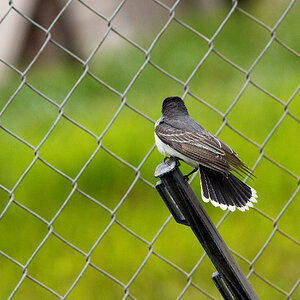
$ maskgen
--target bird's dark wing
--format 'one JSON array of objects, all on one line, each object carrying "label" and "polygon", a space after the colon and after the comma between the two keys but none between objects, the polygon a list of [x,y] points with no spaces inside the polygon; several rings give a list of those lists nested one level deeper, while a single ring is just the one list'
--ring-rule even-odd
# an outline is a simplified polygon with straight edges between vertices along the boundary
[{"label": "bird's dark wing", "polygon": [[170,125],[162,121],[156,126],[155,131],[156,135],[165,143],[177,151],[191,159],[197,161],[198,163],[216,171],[223,173],[228,173],[234,170],[238,173],[243,173],[246,175],[250,173],[248,168],[244,165],[233,150],[219,139],[206,131],[202,133],[177,129]]}]

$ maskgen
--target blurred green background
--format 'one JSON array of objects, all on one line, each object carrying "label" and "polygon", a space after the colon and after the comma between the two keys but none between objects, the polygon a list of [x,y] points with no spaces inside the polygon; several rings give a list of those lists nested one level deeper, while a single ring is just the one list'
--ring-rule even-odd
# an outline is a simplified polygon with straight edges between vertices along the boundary
[{"label": "blurred green background", "polygon": [[[112,220],[111,213],[100,206],[97,202],[112,210],[124,200],[114,215],[116,220],[90,255],[92,264],[110,274],[126,285],[149,254],[149,245],[127,231],[126,227],[150,244],[170,215],[153,186],[157,180],[153,176],[155,168],[163,159],[156,149],[141,163],[154,144],[154,125],[151,121],[159,118],[162,100],[169,95],[184,95],[184,87],[148,63],[136,79],[126,95],[126,103],[102,139],[102,147],[84,169],[85,164],[98,147],[97,137],[101,135],[121,105],[121,98],[87,73],[63,106],[64,115],[78,123],[95,135],[89,134],[63,116],[38,151],[40,157],[67,176],[63,176],[38,159],[16,187],[18,181],[35,157],[34,151],[9,133],[5,128],[35,147],[39,145],[59,115],[59,107],[84,71],[83,65],[71,57],[67,62],[62,59],[43,60],[43,52],[26,75],[26,82],[54,102],[56,106],[47,101],[27,85],[23,85],[1,117],[0,128],[0,185],[13,192],[13,199],[45,220],[44,222],[15,203],[11,203],[0,222],[0,250],[24,266],[49,232],[48,224],[65,203],[64,208],[55,219],[51,228],[57,235],[51,234],[26,268],[28,274],[61,295],[65,295],[86,264],[86,257],[59,239],[57,234],[87,255]],[[227,116],[227,123],[218,136],[239,153],[240,157],[251,169],[263,152],[254,173],[256,177],[250,183],[258,192],[257,210],[230,213],[219,229],[227,245],[242,257],[235,256],[245,274],[249,273],[249,263],[255,258],[274,230],[274,221],[299,186],[300,114],[300,94],[296,95],[287,107],[285,105],[296,90],[299,83],[300,67],[299,57],[274,41],[250,74],[253,82],[281,100],[282,104],[252,84],[248,84],[244,92]],[[187,284],[187,277],[203,254],[203,250],[189,228],[178,224],[172,219],[164,228],[152,245],[154,252],[129,288],[130,294],[139,299],[176,299]],[[277,231],[255,263],[250,282],[261,299],[285,299],[299,278],[299,214],[299,193],[284,212],[277,224],[281,233]],[[208,43],[176,21],[172,21],[150,53],[151,61],[184,83],[209,48]],[[246,82],[246,75],[212,52],[189,82],[189,92],[203,100],[222,114],[226,112]],[[247,71],[270,40],[271,33],[237,10],[232,15],[214,41],[214,48],[235,64]],[[89,63],[89,71],[122,95],[145,60],[145,54],[117,35],[118,43],[107,39]],[[88,266],[82,277],[71,292],[67,299],[121,299],[124,295],[123,288],[93,267]],[[176,17],[208,37],[213,35],[230,10],[229,6],[222,5],[202,12],[188,9],[177,10]],[[182,299],[196,299],[221,298],[210,277],[215,270],[206,256],[192,276],[192,282],[209,294],[205,295],[193,286],[189,287]],[[244,1],[241,7],[272,28],[288,6],[288,1],[249,2]],[[223,123],[222,115],[188,94],[185,101],[192,116],[210,132],[216,133]],[[300,48],[299,29],[300,7],[298,1],[276,30],[276,37],[297,52]],[[22,268],[0,254],[0,298],[6,300],[23,276]],[[13,299],[56,299],[54,295],[26,277]],[[8,68],[0,89],[0,111],[21,84],[20,75]],[[152,26],[136,39],[147,50],[164,22]],[[205,203],[205,208],[216,225],[225,213]],[[0,188],[0,213],[4,210],[10,199],[10,193]],[[260,149],[273,128],[284,114],[285,108],[296,118],[287,115],[265,145]],[[192,184],[195,193],[201,198],[198,174]],[[105,150],[106,148],[131,166],[125,164]],[[299,287],[293,295],[293,299],[300,298]],[[249,138],[253,143],[238,134],[230,126]],[[140,178],[135,182],[137,174],[136,169],[140,166]],[[135,112],[131,106],[146,115],[149,119]],[[71,180],[75,179],[79,191],[75,190]],[[182,165],[183,172],[189,171],[189,167]],[[18,69],[23,70],[28,66],[24,63]]]}]

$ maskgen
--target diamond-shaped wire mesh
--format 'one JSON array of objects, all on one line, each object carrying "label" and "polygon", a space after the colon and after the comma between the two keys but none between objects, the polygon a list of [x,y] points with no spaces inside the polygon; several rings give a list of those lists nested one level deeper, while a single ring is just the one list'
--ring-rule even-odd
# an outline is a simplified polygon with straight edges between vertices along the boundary
[{"label": "diamond-shaped wire mesh", "polygon": [[[37,51],[29,51],[29,62],[10,61],[0,57],[3,82],[1,87],[0,114],[1,171],[0,176],[0,291],[1,299],[50,299],[54,298],[97,299],[221,299],[211,280],[214,268],[189,229],[175,223],[154,189],[154,168],[163,160],[155,148],[153,136],[154,122],[159,117],[162,98],[172,95],[182,96],[195,119],[235,149],[254,171],[256,179],[250,183],[258,191],[259,201],[255,208],[246,213],[225,213],[209,205],[205,207],[258,295],[263,299],[290,299],[299,296],[299,280],[297,226],[298,216],[296,202],[299,190],[299,132],[300,126],[299,69],[299,38],[294,33],[300,10],[297,1],[267,1],[263,4],[234,1],[230,4],[219,1],[206,8],[205,2],[143,0],[141,11],[137,5],[138,1],[114,1],[105,10],[95,1],[65,0],[53,19],[42,22],[16,1],[9,1],[1,12],[0,28],[14,16],[21,28],[30,25],[39,37]],[[95,25],[85,27],[86,18],[82,20],[80,28],[70,28],[76,44],[62,38],[57,27],[68,16],[72,18],[72,7],[84,13]],[[25,48],[24,39],[17,33],[11,52]],[[199,179],[192,182],[193,189],[200,195]],[[51,51],[56,53],[49,64],[46,58]],[[6,43],[7,35],[1,34],[1,44]],[[61,56],[69,58],[68,64],[62,63]],[[123,22],[133,23],[134,31]]]}]

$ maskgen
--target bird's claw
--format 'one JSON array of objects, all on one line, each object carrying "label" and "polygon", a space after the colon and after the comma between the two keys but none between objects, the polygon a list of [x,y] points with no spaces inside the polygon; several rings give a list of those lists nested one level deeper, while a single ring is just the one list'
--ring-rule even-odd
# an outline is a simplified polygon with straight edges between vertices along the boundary
[{"label": "bird's claw", "polygon": [[176,167],[179,167],[180,165],[179,159],[175,157],[167,157],[167,155],[164,159],[164,163],[168,162],[166,161],[172,160],[176,162]]},{"label": "bird's claw", "polygon": [[189,176],[188,175],[184,175],[183,177],[186,182],[190,181],[189,180]]},{"label": "bird's claw", "polygon": [[166,161],[170,160],[170,157],[166,157],[168,156],[164,157],[164,163],[166,163]]},{"label": "bird's claw", "polygon": [[189,181],[189,176],[196,172],[198,170],[196,167],[195,169],[186,175],[183,176],[183,177],[185,181]]}]

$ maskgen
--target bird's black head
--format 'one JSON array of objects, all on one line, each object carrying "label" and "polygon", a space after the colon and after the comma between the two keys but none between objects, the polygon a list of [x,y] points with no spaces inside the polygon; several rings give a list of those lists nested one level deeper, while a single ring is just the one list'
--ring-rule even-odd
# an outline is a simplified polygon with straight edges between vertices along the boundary
[{"label": "bird's black head", "polygon": [[188,111],[185,105],[183,100],[179,97],[175,96],[176,97],[167,97],[163,102],[162,109],[162,113],[164,116],[168,116],[172,117],[173,116],[184,115],[188,115]]}]

